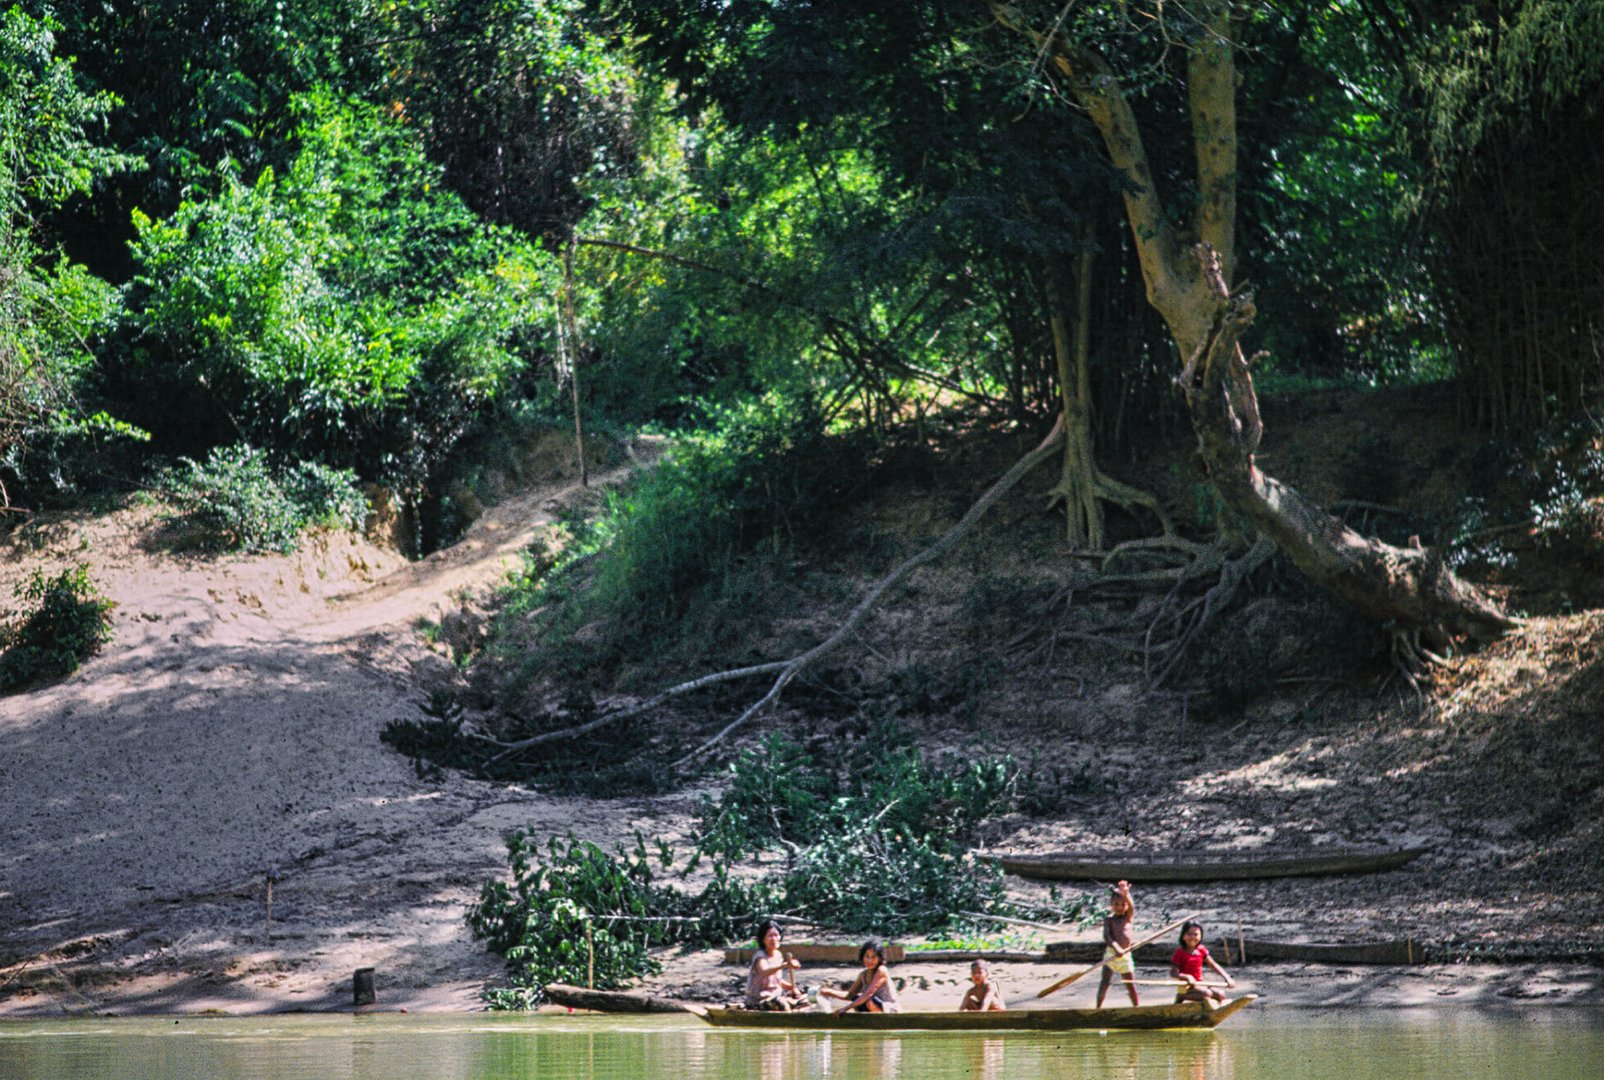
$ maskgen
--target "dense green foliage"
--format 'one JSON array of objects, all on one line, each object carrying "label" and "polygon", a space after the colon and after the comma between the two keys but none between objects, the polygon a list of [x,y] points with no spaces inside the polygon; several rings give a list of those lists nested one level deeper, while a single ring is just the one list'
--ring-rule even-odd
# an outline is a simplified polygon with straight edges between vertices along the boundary
[{"label": "dense green foliage", "polygon": [[355,529],[362,526],[367,512],[367,503],[350,470],[335,470],[314,462],[300,461],[275,469],[267,453],[245,443],[214,449],[203,463],[184,458],[162,478],[162,489],[177,510],[176,518],[193,540],[210,549],[289,553],[297,547],[302,532],[315,526]]},{"label": "dense green foliage", "polygon": [[[378,5],[359,0],[159,5],[147,12],[39,1],[8,11],[0,70],[9,264],[6,362],[28,366],[10,379],[0,468],[31,497],[86,481],[138,482],[141,467],[239,441],[342,468],[395,488],[409,508],[439,507],[443,489],[469,475],[509,416],[559,417],[575,379],[592,422],[711,428],[734,402],[765,397],[884,440],[943,396],[1040,426],[1058,406],[1046,282],[1092,250],[1092,418],[1101,452],[1128,451],[1176,425],[1169,342],[1149,310],[1119,210],[1120,189],[1085,121],[1046,81],[1037,56],[970,0],[707,5],[687,0],[514,0]],[[1397,204],[1429,155],[1443,193],[1483,176],[1476,150],[1521,120],[1523,97],[1584,101],[1592,52],[1553,32],[1562,4],[1494,4],[1511,33],[1489,39],[1494,17],[1379,5],[1244,5],[1241,24],[1243,267],[1261,289],[1261,330],[1277,371],[1328,379],[1390,379],[1440,370],[1440,306],[1412,253],[1449,250],[1430,236],[1399,244]],[[1098,48],[1121,72],[1177,223],[1187,221],[1187,133],[1179,64],[1197,28],[1185,9],[1156,20],[1142,5],[1068,10],[1042,0],[1019,9]],[[106,471],[82,451],[110,431],[149,431],[149,447]],[[37,441],[46,461],[25,463],[21,430],[71,433]],[[619,545],[618,572],[665,559]],[[729,549],[715,542],[702,576],[719,577]],[[125,425],[75,429],[75,408]],[[572,297],[574,325],[559,326],[561,296]]]},{"label": "dense green foliage", "polygon": [[404,488],[421,484],[478,408],[492,399],[524,362],[519,348],[538,333],[531,296],[543,267],[540,253],[484,226],[441,183],[441,175],[401,127],[370,108],[317,95],[295,99],[300,114],[299,149],[282,181],[268,168],[251,184],[225,172],[216,197],[187,202],[160,223],[139,215],[133,316],[145,329],[126,376],[192,402],[191,423],[222,432],[232,425],[259,445],[362,467],[367,474]]},{"label": "dense green foliage", "polygon": [[21,478],[28,443],[69,428],[81,417],[72,395],[88,360],[88,343],[114,320],[118,305],[113,288],[61,256],[39,233],[37,217],[90,190],[97,178],[132,164],[134,159],[97,144],[90,134],[117,101],[110,93],[85,91],[76,81],[71,63],[55,54],[51,26],[12,6],[0,13],[0,509],[9,504],[5,474]]},{"label": "dense green foliage", "polygon": [[0,694],[44,680],[69,674],[111,637],[110,602],[102,597],[90,577],[87,565],[79,564],[50,578],[37,571],[14,591],[19,604],[17,619],[9,625],[0,625]]},{"label": "dense green foliage", "polygon": [[507,840],[512,882],[486,881],[467,919],[476,936],[507,959],[510,985],[487,995],[493,1008],[528,1008],[540,1002],[540,987],[552,981],[614,989],[661,969],[650,950],[674,943],[709,944],[740,937],[752,913],[770,908],[774,897],[767,887],[731,879],[724,867],[716,868],[711,880],[697,895],[659,883],[659,876],[673,867],[674,853],[660,840],[654,853],[637,834],[634,849],[617,848],[613,854],[575,838],[550,839],[543,854],[538,838],[518,832]]},{"label": "dense green foliage", "polygon": [[[591,980],[600,988],[613,988],[659,970],[650,950],[670,944],[712,945],[740,941],[767,914],[782,913],[843,932],[915,934],[987,924],[987,915],[1072,918],[1088,911],[1083,901],[1063,902],[1054,893],[1046,910],[1022,909],[1005,900],[1000,869],[965,855],[980,822],[1012,807],[1019,796],[1020,771],[1011,760],[991,758],[942,766],[930,762],[896,727],[880,726],[836,763],[776,733],[739,755],[729,768],[729,785],[717,800],[706,800],[700,829],[681,879],[702,869],[704,883],[698,892],[661,883],[677,856],[662,840],[651,851],[639,836],[633,849],[608,852],[572,838],[551,841],[543,854],[537,838],[519,832],[508,841],[512,881],[488,880],[468,919],[476,935],[507,959],[511,986],[490,996],[494,1007],[520,1008],[537,1004],[543,983]],[[784,850],[785,862],[756,873],[735,873],[741,859]]]}]

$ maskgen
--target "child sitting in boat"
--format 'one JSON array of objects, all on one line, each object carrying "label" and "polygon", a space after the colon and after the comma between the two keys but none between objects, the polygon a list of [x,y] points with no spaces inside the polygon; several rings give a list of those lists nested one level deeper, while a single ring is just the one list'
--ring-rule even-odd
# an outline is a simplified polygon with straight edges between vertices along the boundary
[{"label": "child sitting in boat", "polygon": [[972,985],[965,994],[959,1006],[959,1011],[1005,1011],[1006,1007],[997,984],[991,977],[988,963],[982,959],[977,959],[971,963],[970,976]]},{"label": "child sitting in boat", "polygon": [[819,989],[819,996],[848,1001],[841,1011],[858,1011],[894,1013],[900,1011],[896,990],[885,961],[884,947],[878,940],[870,940],[861,946],[858,956],[863,969],[845,992],[828,986]]},{"label": "child sitting in boat", "polygon": [[758,951],[750,967],[744,1004],[749,1009],[768,1011],[788,1011],[807,1007],[808,997],[795,986],[794,971],[800,968],[800,962],[780,951],[781,932],[775,922],[769,920],[760,924],[756,936]]},{"label": "child sitting in boat", "polygon": [[1110,891],[1110,915],[1104,919],[1102,931],[1105,948],[1100,984],[1096,997],[1096,1006],[1101,1009],[1115,972],[1122,976],[1132,1006],[1140,1005],[1131,953],[1133,940],[1134,906],[1129,883],[1121,879]]},{"label": "child sitting in boat", "polygon": [[1204,965],[1212,968],[1224,981],[1227,988],[1234,986],[1234,981],[1228,973],[1215,962],[1202,942],[1203,928],[1197,921],[1186,921],[1181,929],[1179,946],[1171,957],[1171,977],[1184,984],[1177,989],[1176,1003],[1188,1001],[1207,1001],[1224,1002],[1225,996],[1215,986],[1202,984]]}]

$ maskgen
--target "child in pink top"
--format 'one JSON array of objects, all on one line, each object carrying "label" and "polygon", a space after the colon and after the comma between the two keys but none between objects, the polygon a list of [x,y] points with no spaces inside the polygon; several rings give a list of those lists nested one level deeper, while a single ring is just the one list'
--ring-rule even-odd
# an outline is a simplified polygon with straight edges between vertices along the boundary
[{"label": "child in pink top", "polygon": [[1201,924],[1195,921],[1188,921],[1181,926],[1180,947],[1176,949],[1171,958],[1171,977],[1187,985],[1177,989],[1176,1003],[1187,1001],[1209,1001],[1224,1002],[1225,996],[1216,987],[1202,985],[1204,965],[1210,967],[1224,980],[1227,988],[1234,986],[1234,980],[1211,957],[1206,947],[1202,945],[1203,931]]}]

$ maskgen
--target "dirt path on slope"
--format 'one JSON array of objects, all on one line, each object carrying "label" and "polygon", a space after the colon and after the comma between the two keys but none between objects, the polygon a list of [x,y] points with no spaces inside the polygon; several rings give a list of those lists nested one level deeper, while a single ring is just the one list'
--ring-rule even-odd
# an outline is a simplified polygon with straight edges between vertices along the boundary
[{"label": "dirt path on slope", "polygon": [[[420,685],[449,666],[414,629],[499,581],[565,504],[593,496],[573,484],[530,490],[489,510],[455,546],[414,564],[348,533],[317,536],[294,556],[199,558],[151,546],[160,518],[151,506],[41,520],[12,533],[0,548],[0,596],[34,570],[54,573],[81,560],[115,607],[115,640],[81,670],[58,684],[0,700],[0,993],[0,1014],[325,1008],[349,1005],[352,970],[375,966],[383,1003],[469,1008],[500,965],[470,938],[462,918],[481,881],[504,865],[503,835],[523,825],[609,838],[648,818],[656,831],[665,807],[556,798],[456,777],[427,782],[378,738],[389,721],[419,717]],[[270,927],[265,924],[268,875],[277,874]],[[618,481],[627,469],[598,477],[593,488]]]}]

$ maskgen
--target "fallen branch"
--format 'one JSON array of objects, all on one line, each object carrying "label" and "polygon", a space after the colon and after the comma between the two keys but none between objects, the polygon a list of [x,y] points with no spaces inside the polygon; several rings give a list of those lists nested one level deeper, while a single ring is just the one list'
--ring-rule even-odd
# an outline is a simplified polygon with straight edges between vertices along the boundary
[{"label": "fallen branch", "polygon": [[514,754],[547,743],[578,738],[621,721],[651,711],[675,697],[727,682],[774,673],[778,676],[766,694],[712,738],[672,764],[677,768],[692,760],[745,724],[778,697],[792,679],[855,633],[857,627],[879,599],[892,586],[920,566],[945,553],[966,535],[984,513],[1033,469],[1046,460],[1064,438],[1062,419],[1036,448],[1019,461],[980,498],[951,530],[926,549],[905,561],[874,586],[832,636],[797,657],[713,673],[673,686],[647,699],[576,726],[543,733],[510,743],[500,743],[483,736],[474,736],[499,747],[500,751],[483,764],[486,768]]},{"label": "fallen branch", "polygon": [[577,738],[625,719],[648,712],[674,697],[720,683],[782,670],[787,666],[787,661],[776,661],[711,674],[670,688],[642,702],[611,712],[578,726],[547,732],[508,744],[502,744],[503,750],[485,762],[486,767],[520,751],[551,742]]},{"label": "fallen branch", "polygon": [[903,562],[878,582],[858,604],[839,628],[827,639],[806,652],[785,663],[777,678],[765,695],[714,736],[674,762],[674,767],[680,767],[699,757],[742,726],[778,697],[786,685],[800,673],[846,640],[884,594],[914,570],[948,552],[976,525],[982,516],[1026,475],[1049,458],[1064,438],[1064,425],[1061,417],[1059,422],[1037,447],[1021,459],[975,502],[958,523],[934,543]]}]

